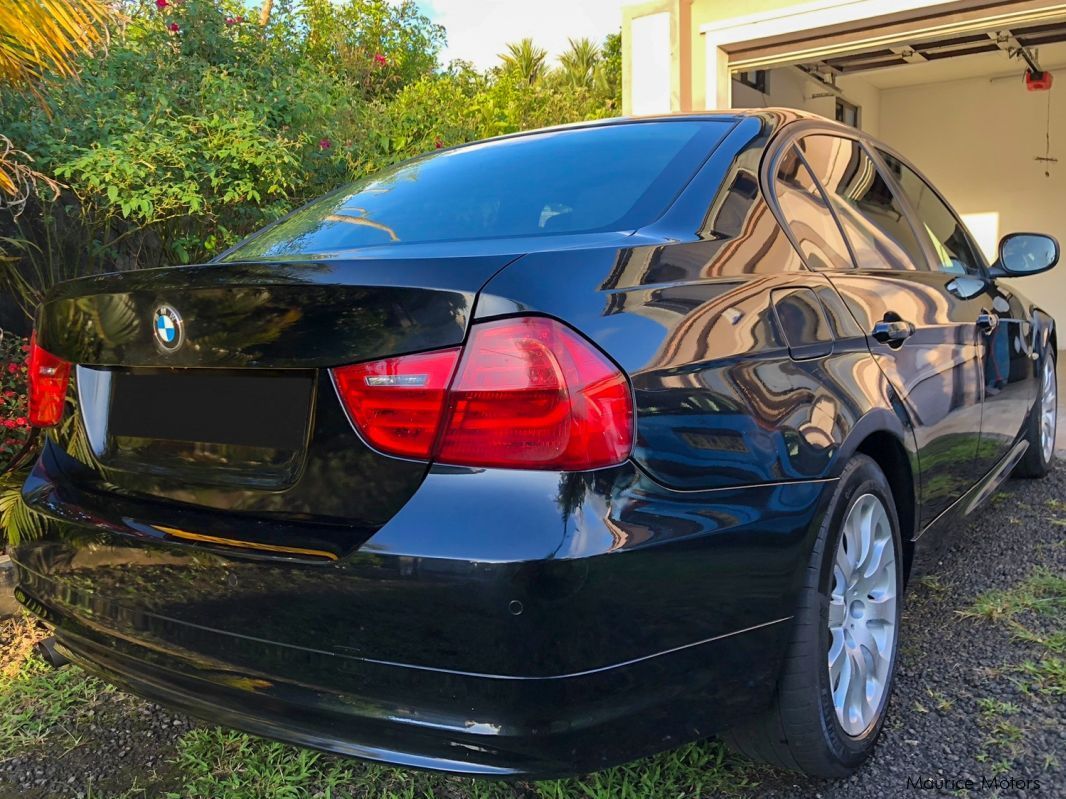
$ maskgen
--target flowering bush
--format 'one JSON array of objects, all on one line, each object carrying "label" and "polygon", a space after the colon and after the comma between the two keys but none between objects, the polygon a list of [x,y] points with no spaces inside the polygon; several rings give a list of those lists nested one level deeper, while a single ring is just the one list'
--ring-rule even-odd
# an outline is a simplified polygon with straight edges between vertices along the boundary
[{"label": "flowering bush", "polygon": [[[416,0],[275,0],[267,26],[261,25],[245,0],[123,0],[124,21],[113,29],[108,48],[82,61],[79,80],[52,78],[39,88],[47,108],[14,90],[0,90],[0,130],[24,147],[39,171],[57,178],[68,188],[54,202],[41,197],[16,222],[0,219],[0,292],[17,293],[28,310],[54,282],[88,273],[200,262],[214,257],[240,239],[328,189],[419,153],[501,133],[616,114],[620,112],[620,41],[610,35],[601,48],[587,41],[572,67],[542,68],[535,79],[505,66],[482,73],[458,62],[441,71],[436,59],[445,41],[444,30],[424,16]],[[5,244],[16,238],[26,245],[4,259]]]},{"label": "flowering bush", "polygon": [[26,359],[28,344],[24,338],[0,332],[0,472],[4,471],[13,458],[22,451],[31,433],[28,417],[27,398],[27,372]]}]

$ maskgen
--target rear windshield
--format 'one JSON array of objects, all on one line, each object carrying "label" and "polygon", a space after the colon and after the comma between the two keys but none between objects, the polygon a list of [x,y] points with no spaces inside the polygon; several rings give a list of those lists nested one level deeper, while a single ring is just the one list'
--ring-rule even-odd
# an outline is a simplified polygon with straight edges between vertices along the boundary
[{"label": "rear windshield", "polygon": [[636,229],[657,219],[732,126],[728,120],[676,121],[614,125],[534,134],[432,153],[390,168],[330,193],[230,251],[225,260],[281,259],[393,243],[430,242]]}]

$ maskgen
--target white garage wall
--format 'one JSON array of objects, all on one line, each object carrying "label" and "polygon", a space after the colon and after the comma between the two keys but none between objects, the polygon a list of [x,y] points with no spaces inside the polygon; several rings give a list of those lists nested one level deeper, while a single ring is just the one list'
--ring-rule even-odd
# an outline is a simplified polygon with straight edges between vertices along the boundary
[{"label": "white garage wall", "polygon": [[[793,67],[785,67],[771,70],[768,76],[768,93],[764,95],[747,86],[734,81],[732,88],[732,107],[737,108],[786,107],[810,111],[833,119],[835,108],[835,97],[828,88]],[[879,90],[858,76],[840,78],[837,83],[843,99],[861,108],[861,128],[877,136],[879,124],[880,108]]]},{"label": "white garage wall", "polygon": [[860,125],[863,130],[875,136],[880,136],[880,125],[881,91],[859,76],[845,76],[838,78],[837,85],[841,89],[843,98],[849,102],[861,108]]},{"label": "white garage wall", "polygon": [[[1051,90],[1051,156],[1060,155],[1062,162],[1049,165],[1050,178],[1045,177],[1045,164],[1034,159],[1045,154],[1045,130],[1049,92],[1026,92],[1020,76],[1009,79],[979,78],[882,90],[878,137],[900,150],[936,184],[959,213],[964,215],[990,260],[995,258],[995,244],[1003,234],[1016,231],[1047,232],[1066,244],[1066,98],[1062,86]],[[1066,263],[1048,273],[1015,281],[1018,289],[1066,324]]]},{"label": "white garage wall", "polygon": [[764,95],[752,88],[736,81],[732,85],[732,107],[740,108],[787,107],[792,108],[805,108],[810,101],[808,97],[808,80],[797,70],[790,68],[770,70],[767,79],[768,93]]}]

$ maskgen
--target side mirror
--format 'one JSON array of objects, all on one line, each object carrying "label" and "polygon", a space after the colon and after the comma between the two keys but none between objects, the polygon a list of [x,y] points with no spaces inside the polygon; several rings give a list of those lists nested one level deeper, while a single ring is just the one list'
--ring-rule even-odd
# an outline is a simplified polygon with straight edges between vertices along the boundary
[{"label": "side mirror", "polygon": [[1057,240],[1051,236],[1033,233],[1016,233],[1005,236],[1001,241],[999,247],[999,257],[990,270],[993,277],[1019,277],[1047,271],[1057,264],[1060,256],[1060,248]]}]

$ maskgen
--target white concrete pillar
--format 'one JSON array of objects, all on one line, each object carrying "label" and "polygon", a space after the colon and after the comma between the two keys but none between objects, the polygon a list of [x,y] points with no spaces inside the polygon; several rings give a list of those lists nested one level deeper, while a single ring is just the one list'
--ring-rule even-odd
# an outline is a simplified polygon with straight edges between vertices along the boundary
[{"label": "white concrete pillar", "polygon": [[635,115],[661,114],[671,112],[672,64],[674,55],[671,44],[671,14],[667,11],[633,18],[631,22],[630,112]]},{"label": "white concrete pillar", "polygon": [[706,66],[705,83],[705,105],[707,109],[730,109],[732,105],[732,81],[729,63],[729,55],[718,43],[715,38],[704,34],[706,53],[705,62]]}]

